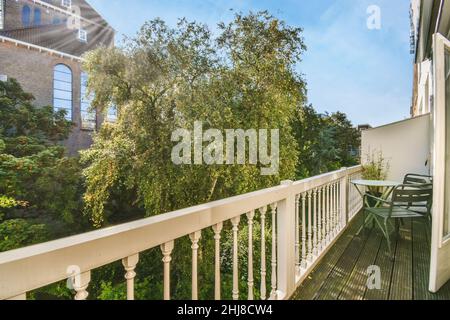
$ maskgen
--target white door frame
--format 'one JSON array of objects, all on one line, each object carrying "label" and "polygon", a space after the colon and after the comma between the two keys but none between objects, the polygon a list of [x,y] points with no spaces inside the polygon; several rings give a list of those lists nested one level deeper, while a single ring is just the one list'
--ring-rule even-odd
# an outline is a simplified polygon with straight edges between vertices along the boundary
[{"label": "white door frame", "polygon": [[446,112],[450,112],[450,110],[446,110],[446,86],[445,63],[445,50],[450,50],[450,41],[438,33],[433,36],[433,61],[434,95],[434,159],[435,163],[434,168],[434,185],[433,208],[433,219],[432,226],[431,249],[430,282],[430,292],[437,292],[450,278],[450,236],[444,237],[445,197],[445,188],[446,166]]}]

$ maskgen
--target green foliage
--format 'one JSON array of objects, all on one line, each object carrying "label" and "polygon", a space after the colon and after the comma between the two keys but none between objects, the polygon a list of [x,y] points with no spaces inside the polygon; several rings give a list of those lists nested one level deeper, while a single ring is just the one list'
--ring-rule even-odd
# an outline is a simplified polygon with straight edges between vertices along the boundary
[{"label": "green foliage", "polygon": [[[87,55],[84,67],[89,73],[89,88],[95,95],[94,106],[101,109],[109,105],[116,105],[119,115],[118,123],[105,125],[95,137],[93,146],[82,153],[82,160],[88,166],[84,171],[87,189],[84,197],[86,213],[97,227],[141,217],[154,215],[279,184],[283,179],[294,179],[298,158],[298,144],[291,125],[297,110],[301,108],[305,100],[305,83],[295,68],[305,48],[301,35],[301,29],[290,27],[264,12],[256,14],[237,15],[231,23],[219,25],[220,34],[215,38],[205,26],[181,20],[174,30],[159,20],[147,22],[135,39],[130,39],[124,49],[102,48]],[[194,121],[203,121],[205,131],[210,128],[224,129],[280,129],[280,175],[265,177],[261,176],[259,166],[248,165],[178,166],[171,162],[172,143],[170,134],[178,128],[192,129]],[[185,253],[190,251],[191,241],[187,238],[177,240],[171,271],[172,295],[174,299],[189,299],[191,294],[189,285],[191,260]],[[162,295],[162,267],[154,262],[161,259],[161,251],[157,248],[141,256],[138,285],[151,283],[152,290],[147,284],[136,290],[137,294],[148,299],[160,299]],[[202,298],[212,299],[214,295],[214,240],[211,230],[204,230],[199,251],[199,281],[202,285],[199,293]],[[93,295],[102,299],[123,298],[123,267],[118,278],[110,275],[97,282]],[[232,240],[230,225],[225,225],[222,258],[223,266],[224,292],[230,293],[232,268],[230,251]],[[245,270],[246,230],[240,232],[241,270]],[[245,272],[241,273],[242,286],[245,286]],[[255,243],[260,240],[257,232],[254,237]]]},{"label": "green foliage", "polygon": [[331,114],[319,114],[314,110],[312,106],[305,106],[297,111],[296,116],[292,124],[299,146],[299,161],[297,167],[297,179],[310,177],[358,164],[359,160],[356,156],[356,151],[360,145],[360,135],[357,129],[353,127],[351,123],[343,113],[339,112]]},{"label": "green foliage", "polygon": [[24,244],[29,245],[39,243],[45,241],[47,238],[47,233],[45,225],[41,224],[34,224],[23,219],[16,219],[12,220],[7,220],[0,224],[0,252],[16,249],[22,247]]},{"label": "green foliage", "polygon": [[362,165],[363,169],[363,179],[368,180],[386,180],[389,170],[390,166],[389,162],[384,157],[381,151],[376,153],[367,154],[365,163]]},{"label": "green foliage", "polygon": [[[67,235],[67,231],[55,231],[71,224],[70,232],[84,231],[88,229],[79,213],[82,205],[83,181],[85,177],[84,212],[96,228],[101,227],[228,197],[279,184],[281,180],[307,177],[357,163],[350,151],[359,148],[359,135],[343,113],[319,115],[311,106],[306,106],[306,85],[297,67],[305,48],[301,29],[288,26],[265,11],[246,15],[239,14],[228,24],[220,23],[217,38],[203,25],[181,19],[175,29],[157,19],[146,23],[135,38],[129,40],[123,48],[101,48],[87,54],[84,67],[89,74],[89,90],[96,95],[92,106],[103,111],[112,104],[118,109],[119,118],[116,124],[104,124],[94,138],[94,146],[82,153],[83,177],[77,159],[67,158],[64,149],[59,143],[67,137],[72,125],[65,120],[63,112],[54,113],[51,107],[36,108],[32,106],[33,97],[25,93],[13,79],[0,85],[0,195],[0,208],[4,207],[9,220],[0,223],[0,252],[50,239],[48,233]],[[171,162],[172,132],[179,128],[192,129],[194,121],[202,121],[205,129],[280,129],[280,170],[277,176],[260,176],[260,166],[247,165],[177,166]],[[136,299],[161,299],[163,292],[163,273],[160,248],[155,248],[140,254],[135,287]],[[89,290],[91,299],[113,300],[126,298],[123,266],[120,261],[93,271]],[[176,241],[171,268],[171,291],[173,299],[189,299],[191,272],[191,241],[185,237]],[[214,240],[212,230],[203,230],[198,257],[199,297],[211,300],[214,296]],[[230,223],[226,223],[222,235],[221,258],[223,299],[230,299],[232,290],[232,252],[233,236]],[[246,295],[248,243],[248,228],[244,217],[239,232],[239,282],[243,299]],[[72,294],[64,281],[29,294],[34,299],[70,299]],[[31,213],[38,219],[12,219],[19,205],[26,205],[25,216]],[[254,244],[261,242],[261,222],[258,214],[254,222]],[[269,244],[266,248],[267,287],[270,288],[271,250]],[[266,222],[266,241],[271,242],[271,213],[269,209]],[[55,220],[43,220],[44,213],[63,223],[55,226]],[[254,245],[254,257],[261,256],[261,247]],[[255,273],[255,284],[260,282],[260,273]]]},{"label": "green foliage", "polygon": [[[300,29],[290,27],[266,12],[244,15],[237,14],[232,23],[219,25],[220,35],[215,38],[205,26],[180,20],[176,29],[170,28],[160,20],[148,21],[135,39],[129,40],[125,49],[111,49],[103,48],[88,54],[84,67],[90,74],[89,87],[95,94],[94,105],[99,108],[112,104],[118,107],[119,120],[115,125],[105,126],[95,138],[93,147],[83,153],[82,159],[88,166],[85,172],[87,191],[85,195],[86,212],[97,227],[117,221],[117,203],[129,203],[149,216],[274,185],[285,179],[294,178],[298,154],[297,143],[290,125],[296,111],[304,102],[305,84],[295,67],[304,49]],[[194,121],[203,121],[205,130],[212,128],[223,129],[280,129],[281,163],[279,176],[262,177],[258,166],[249,165],[223,166],[177,166],[171,162],[171,133],[178,128],[192,129]]]},{"label": "green foliage", "polygon": [[77,160],[65,157],[65,148],[58,143],[67,137],[72,124],[64,119],[64,112],[58,112],[54,113],[51,107],[36,108],[32,105],[33,97],[28,94],[24,93],[18,82],[12,79],[6,82],[0,82],[0,193],[18,200],[25,201],[29,204],[28,211],[34,210],[57,216],[68,222],[73,222],[73,217],[80,208],[81,180],[80,167]]},{"label": "green foliage", "polygon": [[16,80],[11,79],[6,82],[0,82],[0,196],[0,208],[4,208],[0,213],[0,252],[44,241],[57,236],[63,236],[80,229],[78,220],[77,228],[69,229],[61,225],[59,221],[73,224],[75,217],[81,210],[82,181],[81,169],[77,159],[65,157],[65,148],[59,143],[68,137],[72,124],[64,119],[64,112],[54,112],[51,107],[33,107],[33,96],[24,92]]},{"label": "green foliage", "polygon": [[[383,154],[380,150],[379,152],[375,152],[366,155],[366,160],[362,166],[363,170],[362,175],[363,179],[368,180],[386,180],[389,172],[390,166],[389,162],[384,158]],[[381,188],[374,187],[370,187],[369,192],[376,196],[381,196]]]}]

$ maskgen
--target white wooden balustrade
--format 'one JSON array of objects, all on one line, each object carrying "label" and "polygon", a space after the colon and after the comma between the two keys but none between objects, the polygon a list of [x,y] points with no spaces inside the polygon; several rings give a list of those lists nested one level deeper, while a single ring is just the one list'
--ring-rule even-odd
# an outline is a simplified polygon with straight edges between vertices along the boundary
[{"label": "white wooden balustrade", "polygon": [[[199,299],[198,257],[203,229],[212,228],[214,234],[215,252],[214,256],[215,284],[214,298],[218,300],[222,298],[221,279],[221,239],[225,221],[232,224],[232,256],[233,282],[231,295],[234,300],[239,299],[239,231],[241,226],[248,225],[248,245],[247,270],[248,300],[254,299],[256,291],[261,299],[288,299],[321,258],[339,237],[349,222],[362,209],[362,199],[349,181],[360,178],[362,168],[358,166],[295,182],[286,181],[280,186],[222,200],[92,232],[16,250],[0,253],[0,299],[26,299],[26,293],[31,291],[70,278],[73,287],[76,300],[88,299],[91,274],[97,268],[122,260],[128,300],[134,300],[135,269],[139,262],[139,253],[157,247],[161,248],[164,289],[162,299],[171,299],[170,286],[172,254],[178,239],[189,235],[192,245],[190,254],[192,258],[192,299]],[[260,231],[260,244],[254,241],[255,221],[259,221]],[[260,283],[255,285],[254,272],[259,273]],[[256,246],[260,246],[260,256],[254,256]],[[78,272],[74,274],[67,272],[73,265]]]}]

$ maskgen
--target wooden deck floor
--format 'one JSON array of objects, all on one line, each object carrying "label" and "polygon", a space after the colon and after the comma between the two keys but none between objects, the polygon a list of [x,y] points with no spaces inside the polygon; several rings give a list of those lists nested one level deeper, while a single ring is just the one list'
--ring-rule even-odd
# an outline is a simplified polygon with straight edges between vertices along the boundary
[{"label": "wooden deck floor", "polygon": [[[368,229],[357,237],[356,233],[360,226],[362,217],[359,215],[304,282],[293,296],[293,300],[450,300],[450,282],[436,294],[431,294],[428,290],[428,284],[430,253],[430,231],[425,221],[407,220],[401,229],[401,239],[393,239],[394,260],[389,259],[386,242],[378,228]],[[381,290],[368,290],[367,285],[368,276],[367,271],[368,267],[373,265],[381,268]]]}]

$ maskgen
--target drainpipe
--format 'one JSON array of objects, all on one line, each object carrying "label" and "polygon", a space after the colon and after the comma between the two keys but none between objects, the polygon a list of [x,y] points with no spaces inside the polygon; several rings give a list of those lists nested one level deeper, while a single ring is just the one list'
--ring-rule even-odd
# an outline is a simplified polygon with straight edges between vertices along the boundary
[{"label": "drainpipe", "polygon": [[441,0],[440,3],[439,11],[438,16],[437,22],[435,28],[435,32],[433,33],[437,33],[439,32],[439,28],[442,17],[442,13],[444,5],[445,0]]}]

